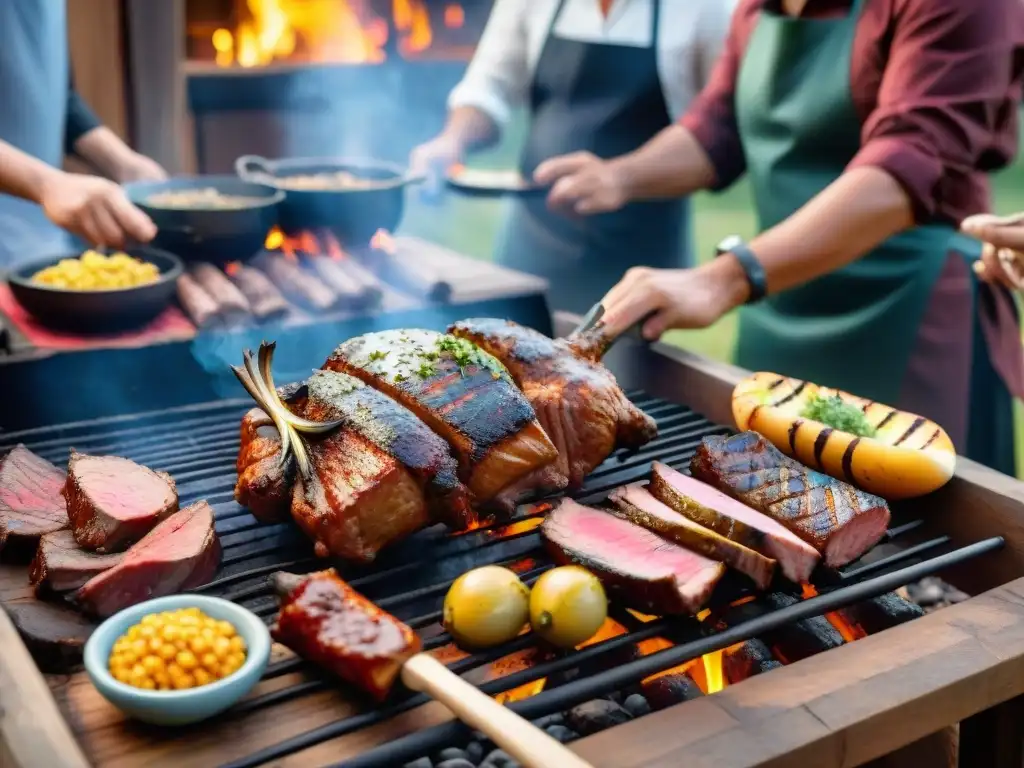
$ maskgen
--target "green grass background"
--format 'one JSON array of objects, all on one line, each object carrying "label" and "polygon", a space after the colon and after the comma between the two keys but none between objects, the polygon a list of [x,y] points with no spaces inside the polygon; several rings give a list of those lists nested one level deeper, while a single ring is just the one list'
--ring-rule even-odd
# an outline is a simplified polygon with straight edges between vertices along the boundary
[{"label": "green grass background", "polygon": [[[491,259],[507,209],[507,202],[493,199],[471,198],[450,194],[439,204],[428,205],[411,198],[400,230],[441,243],[475,258]],[[748,185],[742,180],[724,193],[698,194],[694,201],[694,226],[698,259],[711,258],[716,243],[730,233],[752,238],[756,230]],[[667,335],[667,341],[715,359],[730,360],[735,342],[736,318],[732,313],[708,329],[697,331],[675,331]],[[1019,158],[1014,165],[994,176],[995,210],[1000,213],[1024,211],[1024,158]],[[524,134],[525,122],[521,117],[512,124],[500,145],[474,158],[472,164],[482,167],[507,168],[515,164]],[[1018,476],[1024,477],[1024,418],[1019,402],[1016,411]]]}]

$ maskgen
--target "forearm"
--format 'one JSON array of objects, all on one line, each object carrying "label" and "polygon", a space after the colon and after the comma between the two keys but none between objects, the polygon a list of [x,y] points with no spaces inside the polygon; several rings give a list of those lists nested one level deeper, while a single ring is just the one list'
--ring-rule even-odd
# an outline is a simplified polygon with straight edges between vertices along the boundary
[{"label": "forearm", "polygon": [[914,224],[913,207],[910,199],[898,182],[888,173],[876,167],[860,167],[845,173],[790,217],[753,239],[749,245],[765,269],[770,294],[786,290],[838,269],[864,255],[888,238]]},{"label": "forearm", "polygon": [[112,179],[119,179],[120,170],[131,161],[133,152],[113,131],[103,126],[99,126],[80,136],[74,144],[74,153],[92,165],[95,169],[105,176]]},{"label": "forearm", "polygon": [[500,129],[496,122],[482,110],[472,106],[457,106],[450,111],[444,130],[442,134],[458,146],[461,152],[484,148],[497,142],[500,138]]},{"label": "forearm", "polygon": [[22,198],[40,204],[43,194],[43,189],[61,175],[63,172],[25,153],[0,139],[0,192]]},{"label": "forearm", "polygon": [[622,184],[628,198],[632,200],[644,200],[681,197],[712,186],[715,179],[714,167],[701,146],[687,129],[679,125],[673,125],[664,129],[635,151],[611,160],[610,165],[615,171]]}]

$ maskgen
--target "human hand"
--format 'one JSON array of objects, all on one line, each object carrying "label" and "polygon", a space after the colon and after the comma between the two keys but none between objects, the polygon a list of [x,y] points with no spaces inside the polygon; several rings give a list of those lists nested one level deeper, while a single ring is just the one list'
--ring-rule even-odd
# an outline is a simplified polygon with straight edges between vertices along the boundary
[{"label": "human hand", "polygon": [[167,173],[156,161],[140,153],[130,151],[118,160],[114,173],[114,179],[120,183],[126,183],[136,181],[159,181],[167,179]]},{"label": "human hand", "polygon": [[534,174],[534,182],[541,186],[552,186],[547,199],[550,207],[584,215],[612,212],[618,210],[628,202],[628,194],[613,163],[603,160],[588,152],[577,152],[545,160],[537,167]]},{"label": "human hand", "polygon": [[157,232],[156,226],[146,214],[131,203],[119,185],[102,177],[58,172],[42,188],[39,201],[49,219],[56,225],[85,239],[95,246],[124,247],[128,241],[144,243],[153,239]]},{"label": "human hand", "polygon": [[605,310],[602,321],[607,333],[613,338],[643,319],[642,334],[645,339],[655,340],[670,328],[703,328],[709,326],[730,310],[743,303],[750,293],[745,272],[735,259],[725,255],[699,267],[690,269],[658,269],[635,267],[629,270],[624,277],[602,300]]},{"label": "human hand", "polygon": [[414,176],[424,175],[426,179],[422,188],[422,195],[428,198],[437,198],[443,189],[444,180],[451,167],[463,161],[463,149],[457,140],[442,134],[414,148],[410,155],[409,164],[410,174]]},{"label": "human hand", "polygon": [[991,284],[999,284],[1011,289],[1024,289],[1024,271],[1021,266],[1024,261],[1024,214],[1002,217],[986,214],[970,216],[961,223],[961,230],[983,242],[982,259],[975,264],[975,271],[980,279]]}]

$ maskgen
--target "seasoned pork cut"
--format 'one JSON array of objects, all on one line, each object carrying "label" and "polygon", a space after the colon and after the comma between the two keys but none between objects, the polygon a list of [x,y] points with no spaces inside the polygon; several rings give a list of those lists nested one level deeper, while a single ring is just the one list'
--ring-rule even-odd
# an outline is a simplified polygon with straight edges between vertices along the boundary
[{"label": "seasoned pork cut", "polygon": [[776,520],[820,552],[827,566],[838,567],[859,558],[874,546],[884,535],[890,519],[890,511],[884,500],[822,473],[810,469],[783,454],[762,436],[754,432],[744,432],[733,436],[704,438],[690,463],[693,475]]},{"label": "seasoned pork cut", "polygon": [[497,360],[465,340],[427,330],[407,329],[372,333],[346,341],[337,348],[322,368],[348,373],[404,405],[450,444],[459,462],[460,475],[478,503],[509,512],[521,498],[531,492],[561,490],[568,480],[552,465],[559,453],[537,420],[533,409]]},{"label": "seasoned pork cut", "polygon": [[680,514],[736,542],[778,561],[780,570],[785,577],[798,584],[806,583],[820,559],[819,552],[774,519],[753,509],[711,486],[675,470],[659,462],[653,462],[649,489],[654,496]]},{"label": "seasoned pork cut", "polygon": [[51,463],[19,444],[7,453],[0,461],[0,550],[6,543],[30,552],[42,535],[66,528],[69,524],[66,508],[61,493],[65,480],[65,474]]},{"label": "seasoned pork cut", "polygon": [[622,516],[631,522],[649,530],[668,540],[715,560],[720,561],[746,575],[762,590],[768,588],[775,571],[776,561],[688,519],[662,503],[646,489],[638,485],[631,485],[615,489],[608,497],[619,509]]},{"label": "seasoned pork cut", "polygon": [[579,564],[594,573],[610,591],[620,594],[629,607],[655,614],[683,614],[696,612],[706,603],[725,571],[725,565],[667,541],[656,534],[609,512],[581,505],[569,499],[562,499],[542,523],[541,530],[551,556],[560,564]]},{"label": "seasoned pork cut", "polygon": [[237,459],[237,480],[234,493],[235,500],[250,511],[257,520],[266,524],[284,522],[290,519],[290,508],[295,467],[293,459],[283,466],[280,461],[281,443],[280,435],[272,419],[260,408],[253,408],[243,418],[241,425],[240,449]]},{"label": "seasoned pork cut", "polygon": [[541,424],[559,450],[558,470],[569,478],[570,487],[579,487],[585,477],[619,447],[638,448],[657,436],[656,422],[628,400],[611,373],[600,362],[580,356],[569,342],[561,339],[553,340],[538,332],[510,321],[491,318],[472,318],[455,323],[449,330],[456,336],[469,340],[502,362],[533,407]]}]

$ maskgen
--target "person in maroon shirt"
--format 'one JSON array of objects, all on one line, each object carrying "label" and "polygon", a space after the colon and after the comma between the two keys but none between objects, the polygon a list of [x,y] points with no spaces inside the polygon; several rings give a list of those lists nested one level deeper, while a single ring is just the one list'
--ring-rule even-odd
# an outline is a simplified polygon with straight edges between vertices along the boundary
[{"label": "person in maroon shirt", "polygon": [[721,257],[692,270],[632,269],[605,297],[605,322],[614,333],[642,320],[644,336],[654,339],[670,327],[705,327],[742,304],[736,362],[747,369],[776,371],[902,407],[944,424],[961,453],[1008,473],[1014,473],[1011,394],[1024,392],[1024,365],[1017,316],[996,257],[957,229],[964,217],[989,210],[991,194],[985,173],[1007,165],[1017,150],[1017,116],[1024,65],[1024,4],[1019,0],[740,0],[725,48],[708,85],[685,116],[634,152],[608,160],[581,153],[551,159],[536,169],[536,181],[551,185],[549,205],[581,215],[604,214],[632,201],[689,194],[698,189],[723,189],[746,173],[751,182],[761,231],[749,244],[732,237],[719,248]]}]

